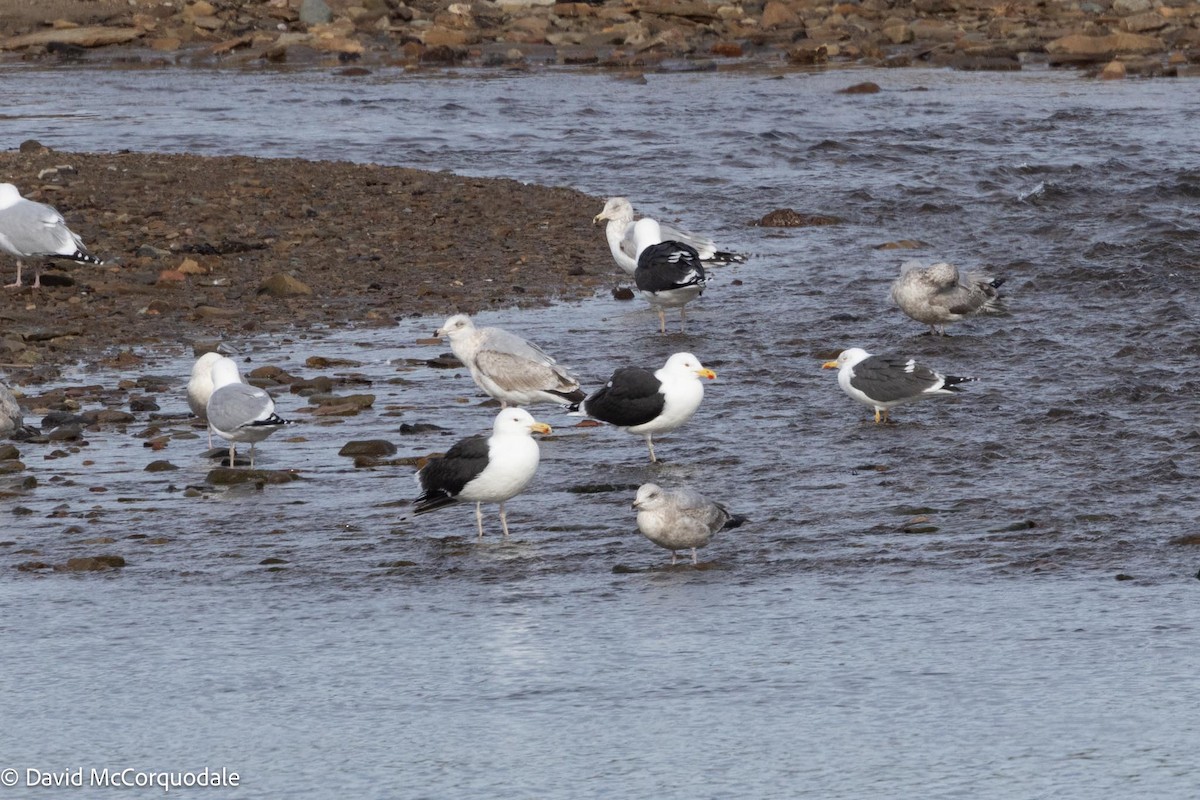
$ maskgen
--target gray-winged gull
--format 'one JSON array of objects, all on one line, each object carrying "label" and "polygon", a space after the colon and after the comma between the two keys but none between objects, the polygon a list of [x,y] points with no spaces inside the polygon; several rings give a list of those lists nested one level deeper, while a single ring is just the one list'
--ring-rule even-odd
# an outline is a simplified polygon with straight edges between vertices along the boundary
[{"label": "gray-winged gull", "polygon": [[[62,258],[81,263],[102,264],[101,260],[87,253],[80,236],[68,229],[62,215],[54,207],[23,198],[15,185],[8,183],[0,183],[0,249],[17,258],[17,279],[5,288],[21,286],[22,259]],[[40,261],[35,263],[35,278],[33,288],[40,288]]]},{"label": "gray-winged gull", "polygon": [[4,382],[0,380],[0,434],[5,436],[24,429],[22,411],[16,399]]},{"label": "gray-winged gull", "polygon": [[235,464],[237,442],[250,442],[250,469],[254,467],[255,444],[291,422],[280,417],[275,413],[275,405],[269,394],[265,390],[241,382],[236,363],[223,356],[212,365],[211,372],[214,389],[206,405],[206,412],[209,425],[213,432],[230,442],[229,463],[231,467]]},{"label": "gray-winged gull", "polygon": [[697,564],[696,549],[706,547],[713,535],[722,530],[735,528],[746,522],[744,517],[731,515],[723,505],[709,500],[691,488],[666,489],[654,483],[645,483],[639,487],[631,507],[637,510],[637,524],[641,533],[652,542],[672,552],[672,565],[676,564],[678,549],[692,549],[692,564]]},{"label": "gray-winged gull", "polygon": [[[637,266],[637,251],[634,243],[633,230],[635,215],[630,201],[624,197],[613,197],[608,199],[602,211],[593,218],[594,224],[607,220],[605,234],[613,258],[621,269],[632,276]],[[695,249],[700,259],[710,265],[719,265],[745,262],[746,256],[730,252],[719,251],[711,238],[693,233],[661,221],[662,239],[681,242]]]},{"label": "gray-winged gull", "polygon": [[536,345],[517,335],[496,327],[476,328],[469,316],[460,314],[450,317],[435,333],[436,338],[449,338],[452,351],[467,368],[476,384],[490,396],[500,401],[503,407],[550,403],[567,405],[581,401],[586,394],[579,389],[579,381]]},{"label": "gray-winged gull", "polygon": [[415,502],[414,514],[422,514],[462,502],[475,502],[476,518],[479,538],[483,536],[482,502],[499,502],[499,513],[504,537],[509,536],[504,502],[523,491],[535,474],[540,460],[539,446],[532,437],[533,433],[551,433],[550,425],[536,421],[524,408],[507,408],[496,415],[491,436],[473,436],[462,439],[450,448],[444,456],[431,460],[415,474],[422,493]]},{"label": "gray-winged gull", "polygon": [[952,264],[941,262],[926,267],[916,260],[903,263],[901,275],[892,283],[891,298],[905,314],[917,321],[929,325],[933,335],[945,335],[945,324],[978,315],[999,315],[1007,313],[999,290],[1004,281],[981,272],[969,273],[965,281],[960,278],[959,270]]},{"label": "gray-winged gull", "polygon": [[956,385],[977,378],[944,375],[909,358],[892,355],[873,355],[860,348],[851,348],[840,353],[836,360],[824,362],[823,368],[838,368],[838,382],[844,392],[857,401],[874,408],[876,423],[889,421],[889,410],[895,406],[933,396],[955,394],[962,390]]},{"label": "gray-winged gull", "polygon": [[700,296],[706,286],[706,274],[695,249],[680,242],[662,239],[662,232],[658,222],[647,218],[638,221],[634,226],[634,238],[637,249],[637,267],[634,273],[634,281],[639,292],[657,311],[660,321],[660,333],[666,334],[665,308],[679,307],[681,317],[681,332],[686,332],[686,304]]},{"label": "gray-winged gull", "polygon": [[651,435],[672,431],[683,425],[694,415],[704,397],[704,387],[699,378],[716,379],[716,373],[704,367],[695,356],[689,353],[677,353],[672,355],[661,369],[654,371],[636,367],[618,368],[605,385],[586,398],[578,407],[590,417],[618,426],[631,433],[644,435],[651,461],[657,461]]}]

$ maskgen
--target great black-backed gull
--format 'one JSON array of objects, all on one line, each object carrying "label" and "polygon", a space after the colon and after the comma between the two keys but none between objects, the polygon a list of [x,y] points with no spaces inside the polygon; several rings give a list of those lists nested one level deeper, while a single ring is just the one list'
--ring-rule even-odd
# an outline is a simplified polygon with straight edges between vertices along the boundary
[{"label": "great black-backed gull", "polygon": [[209,426],[214,433],[230,442],[229,457],[230,468],[235,465],[237,442],[250,442],[250,469],[254,468],[255,445],[286,425],[293,424],[275,414],[275,403],[265,390],[242,382],[235,361],[226,357],[221,357],[212,364],[211,371],[213,390],[206,405],[206,413]]},{"label": "great black-backed gull", "polygon": [[902,264],[902,273],[891,286],[891,298],[903,312],[914,320],[930,326],[930,334],[945,335],[945,324],[978,315],[999,315],[1007,313],[999,290],[1004,281],[981,272],[973,272],[963,281],[957,268],[952,264],[941,262],[926,267],[916,260]]},{"label": "great black-backed gull", "polygon": [[638,264],[634,274],[635,284],[639,292],[657,311],[660,321],[660,333],[666,334],[665,307],[679,307],[681,316],[681,333],[686,329],[686,304],[700,296],[706,285],[706,274],[695,249],[680,242],[663,240],[659,224],[651,219],[641,219],[634,225],[634,233]]},{"label": "great black-backed gull", "polygon": [[844,392],[857,401],[874,408],[876,423],[889,421],[889,410],[895,406],[933,396],[955,394],[962,390],[956,385],[976,378],[944,375],[918,363],[914,359],[891,355],[873,355],[860,348],[851,348],[840,353],[836,360],[825,362],[823,368],[838,368],[838,382]]},{"label": "great black-backed gull", "polygon": [[497,414],[491,436],[471,436],[459,441],[442,457],[433,459],[415,475],[422,494],[415,502],[414,513],[422,514],[462,502],[475,502],[478,537],[483,537],[482,502],[499,502],[499,513],[504,537],[509,535],[506,517],[505,502],[523,491],[535,474],[540,460],[540,450],[531,433],[550,434],[550,426],[537,421],[523,408],[507,408]]},{"label": "great black-backed gull", "polygon": [[500,401],[503,407],[551,403],[567,405],[581,401],[585,396],[577,379],[537,346],[517,335],[496,327],[476,328],[469,316],[461,314],[449,317],[435,335],[439,338],[448,338],[453,352],[468,369],[476,384],[490,396]]},{"label": "great black-backed gull", "polygon": [[[635,215],[630,201],[624,197],[613,197],[608,199],[602,211],[593,218],[594,225],[607,219],[606,236],[613,258],[621,269],[632,276],[637,266],[637,250],[634,243],[633,230]],[[711,238],[693,233],[661,221],[662,239],[677,241],[694,248],[702,261],[711,266],[746,262],[744,255],[719,250]]]},{"label": "great black-backed gull", "polygon": [[5,287],[21,287],[22,258],[39,259],[35,266],[34,288],[40,288],[40,259],[61,258],[81,263],[98,264],[104,263],[88,253],[80,237],[68,228],[62,215],[54,207],[23,198],[15,185],[8,183],[0,183],[0,249],[17,258],[17,276],[14,282]]},{"label": "great black-backed gull", "polygon": [[666,489],[654,483],[646,483],[639,487],[632,507],[637,510],[637,524],[641,533],[652,542],[672,552],[672,565],[676,564],[678,549],[691,549],[693,565],[697,563],[696,549],[705,547],[717,532],[738,527],[746,521],[744,517],[731,515],[723,505],[709,500],[691,488]]},{"label": "great black-backed gull", "polygon": [[696,413],[705,393],[700,378],[715,379],[716,373],[702,366],[697,358],[689,353],[676,353],[671,356],[662,368],[654,372],[638,367],[618,368],[606,384],[583,401],[579,406],[588,416],[617,426],[631,433],[644,435],[652,462],[657,461],[652,440],[652,434],[673,431],[687,422]]}]

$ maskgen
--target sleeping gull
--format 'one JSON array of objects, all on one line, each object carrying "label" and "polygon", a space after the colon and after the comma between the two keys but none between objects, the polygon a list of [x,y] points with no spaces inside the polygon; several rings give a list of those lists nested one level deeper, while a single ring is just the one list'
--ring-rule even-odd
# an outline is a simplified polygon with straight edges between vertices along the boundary
[{"label": "sleeping gull", "polygon": [[[18,258],[16,280],[5,288],[21,287],[22,259],[62,258],[82,263],[99,264],[104,262],[87,253],[80,236],[68,229],[62,215],[51,206],[23,198],[16,186],[10,183],[0,183],[0,249]],[[35,264],[35,279],[31,287],[40,288],[40,261]]]},{"label": "sleeping gull", "polygon": [[221,357],[212,365],[211,374],[214,388],[206,405],[206,414],[210,428],[214,433],[230,442],[229,464],[232,468],[235,463],[237,442],[250,442],[250,469],[254,468],[255,445],[282,427],[293,423],[278,416],[275,412],[274,402],[265,390],[241,382],[236,363],[227,357]]},{"label": "sleeping gull", "polygon": [[838,382],[847,395],[875,409],[875,423],[888,422],[891,407],[932,396],[954,394],[962,390],[956,385],[977,378],[943,375],[909,358],[892,355],[873,355],[860,348],[851,348],[840,353],[836,360],[825,362],[823,368],[838,368]]},{"label": "sleeping gull", "polygon": [[[194,364],[191,372],[191,376],[187,385],[187,401],[191,412],[201,420],[207,422],[207,403],[214,389],[211,369],[215,362],[223,358],[222,354],[215,352],[209,352],[200,356]],[[208,427],[208,447],[212,448],[212,428]],[[242,381],[239,375],[238,380]]]},{"label": "sleeping gull", "polygon": [[716,373],[702,366],[696,357],[689,353],[676,353],[669,358],[663,368],[654,372],[636,367],[618,368],[604,386],[586,398],[578,407],[593,418],[615,425],[631,433],[644,435],[652,462],[657,461],[652,440],[652,434],[673,431],[688,421],[695,413],[703,399],[704,387],[698,378],[716,379]]},{"label": "sleeping gull", "polygon": [[577,380],[536,345],[510,332],[494,327],[476,328],[468,315],[460,314],[449,318],[434,335],[439,338],[448,338],[453,352],[469,370],[476,384],[490,396],[500,401],[503,407],[550,403],[565,405],[579,402],[585,397]]},{"label": "sleeping gull", "polygon": [[677,562],[677,550],[690,548],[692,552],[692,563],[697,564],[696,549],[705,547],[717,532],[738,527],[746,521],[744,517],[731,515],[722,504],[711,501],[689,487],[665,489],[654,483],[645,483],[639,487],[632,507],[637,510],[637,524],[641,533],[652,542],[672,551],[672,566]]},{"label": "sleeping gull", "polygon": [[504,502],[520,493],[535,475],[540,459],[539,445],[530,435],[535,432],[545,434],[552,432],[550,426],[537,421],[523,408],[508,408],[497,414],[491,436],[472,436],[461,440],[451,447],[444,456],[432,460],[417,472],[416,479],[422,493],[415,502],[414,514],[422,514],[462,502],[475,502],[478,538],[483,536],[482,502],[497,502],[504,537],[509,535]]},{"label": "sleeping gull", "polygon": [[700,296],[706,285],[706,276],[695,249],[678,241],[663,241],[661,229],[656,221],[647,218],[638,221],[634,226],[634,237],[637,255],[637,267],[634,273],[635,284],[640,293],[657,311],[660,321],[660,333],[666,334],[665,307],[679,307],[681,316],[681,332],[686,332],[686,304]]},{"label": "sleeping gull", "polygon": [[[637,267],[637,250],[633,240],[634,212],[630,201],[624,197],[613,197],[608,199],[602,211],[593,218],[594,225],[607,219],[606,236],[614,260],[627,273],[632,275]],[[718,251],[712,239],[689,232],[666,223],[660,222],[663,239],[681,242],[695,249],[700,259],[711,265],[719,265],[745,262],[745,256],[729,252]]]},{"label": "sleeping gull", "polygon": [[1004,281],[980,272],[969,273],[965,282],[960,279],[959,271],[954,265],[943,262],[926,267],[918,261],[909,261],[902,265],[902,273],[891,286],[891,298],[905,314],[917,321],[929,325],[933,335],[945,335],[944,324],[979,315],[1000,315],[1006,312],[999,289]]},{"label": "sleeping gull", "polygon": [[23,425],[23,415],[20,407],[16,399],[4,382],[0,380],[0,435],[7,436],[20,432],[25,432],[29,430]]}]

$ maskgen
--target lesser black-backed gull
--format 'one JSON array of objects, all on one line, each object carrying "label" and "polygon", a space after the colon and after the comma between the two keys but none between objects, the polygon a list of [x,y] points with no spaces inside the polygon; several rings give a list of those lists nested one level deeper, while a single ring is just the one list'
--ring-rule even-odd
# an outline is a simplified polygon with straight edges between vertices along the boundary
[{"label": "lesser black-backed gull", "polygon": [[902,265],[901,275],[892,283],[891,296],[897,306],[912,319],[930,326],[930,334],[945,335],[945,324],[978,315],[999,315],[1007,313],[999,290],[1004,281],[981,272],[969,273],[964,282],[956,266],[942,262],[925,267],[919,261],[909,261]]},{"label": "lesser black-backed gull", "polygon": [[962,390],[956,385],[976,378],[944,375],[909,358],[892,355],[873,355],[860,348],[852,348],[841,352],[836,360],[825,362],[823,368],[838,368],[838,382],[844,392],[857,401],[874,408],[876,423],[889,421],[889,410],[895,406],[933,396],[955,394]]},{"label": "lesser black-backed gull", "polygon": [[550,426],[537,421],[523,408],[507,408],[497,414],[491,436],[473,436],[460,440],[441,457],[433,459],[417,472],[416,480],[423,493],[415,502],[414,513],[422,514],[462,502],[475,502],[478,537],[483,537],[482,502],[499,502],[499,513],[504,537],[509,535],[506,517],[505,502],[523,491],[535,474],[540,460],[539,446],[531,434],[535,432],[545,434],[552,432]]},{"label": "lesser black-backed gull", "polygon": [[453,352],[468,369],[476,384],[490,396],[500,401],[503,407],[550,403],[567,405],[581,401],[585,396],[576,379],[536,345],[517,335],[496,327],[476,328],[469,316],[460,314],[449,318],[435,334],[439,338],[448,338]]},{"label": "lesser black-backed gull", "polygon": [[[633,230],[635,215],[630,201],[624,197],[609,197],[603,209],[593,220],[595,224],[607,220],[606,237],[612,256],[621,269],[632,276],[637,266],[637,250],[634,243]],[[719,250],[711,238],[693,233],[661,221],[662,239],[681,242],[695,249],[700,259],[711,266],[746,262],[744,255]]]},{"label": "lesser black-backed gull", "polygon": [[700,378],[715,379],[716,373],[702,366],[698,359],[690,353],[676,353],[671,356],[662,368],[654,372],[639,367],[626,367],[617,369],[606,384],[584,400],[579,406],[588,416],[617,426],[631,433],[644,435],[652,462],[657,461],[652,440],[652,434],[673,431],[687,422],[696,413],[705,393]]},{"label": "lesser black-backed gull", "polygon": [[242,382],[235,361],[226,357],[221,357],[213,363],[210,371],[214,388],[206,405],[206,414],[211,431],[230,442],[229,465],[234,467],[236,456],[236,443],[241,442],[250,442],[250,469],[254,468],[255,445],[291,422],[280,417],[275,413],[275,405],[269,394],[264,390]]},{"label": "lesser black-backed gull", "polygon": [[693,489],[686,487],[667,489],[653,483],[646,483],[639,487],[632,507],[637,510],[637,524],[641,533],[652,542],[672,552],[672,565],[676,564],[678,549],[691,549],[693,565],[697,563],[696,549],[705,547],[718,531],[739,527],[746,521],[744,517],[731,515],[723,505],[709,500]]},{"label": "lesser black-backed gull", "polygon": [[660,321],[660,333],[666,334],[665,307],[679,307],[681,317],[681,332],[686,332],[686,304],[700,296],[706,285],[706,274],[695,249],[677,241],[663,241],[659,224],[648,217],[634,224],[634,237],[637,248],[638,265],[634,273],[634,281],[639,292],[657,311]]},{"label": "lesser black-backed gull", "polygon": [[17,258],[17,279],[6,287],[21,287],[22,259],[39,259],[35,264],[35,278],[32,288],[40,288],[40,259],[61,258],[81,263],[102,264],[101,260],[87,253],[80,236],[68,228],[62,215],[51,206],[23,198],[15,185],[8,183],[0,183],[0,249]]}]

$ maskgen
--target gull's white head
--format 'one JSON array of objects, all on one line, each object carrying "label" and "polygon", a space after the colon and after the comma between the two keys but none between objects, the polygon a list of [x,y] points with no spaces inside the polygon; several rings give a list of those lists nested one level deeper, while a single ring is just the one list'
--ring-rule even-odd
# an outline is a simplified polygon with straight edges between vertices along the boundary
[{"label": "gull's white head", "polygon": [[840,353],[836,360],[824,362],[821,368],[830,369],[841,369],[845,367],[851,367],[870,357],[872,355],[861,348],[856,347],[845,350]]},{"label": "gull's white head", "polygon": [[219,356],[212,364],[211,369],[211,373],[214,390],[226,385],[241,382],[241,378],[236,362],[227,357]]},{"label": "gull's white head", "polygon": [[652,511],[662,506],[665,500],[662,488],[658,485],[653,483],[645,483],[638,488],[635,499],[632,504],[633,509]]},{"label": "gull's white head", "polygon": [[524,409],[515,407],[502,410],[496,417],[493,427],[494,433],[509,435],[513,434],[524,435],[529,435],[534,432],[548,435],[551,431],[551,427],[544,423],[536,421],[529,412]]},{"label": "gull's white head", "polygon": [[624,197],[613,197],[608,199],[602,211],[593,218],[593,223],[597,224],[605,220],[628,223],[633,221],[633,209],[629,200]]},{"label": "gull's white head", "polygon": [[662,370],[668,374],[696,378],[703,377],[711,380],[716,378],[716,373],[712,370],[705,368],[693,354],[684,352],[670,355]]},{"label": "gull's white head", "polygon": [[206,377],[211,378],[211,370],[213,365],[224,356],[217,352],[209,352],[200,356],[195,363],[191,372],[191,377],[199,379]]},{"label": "gull's white head", "polygon": [[16,186],[10,183],[0,183],[0,208],[8,208],[19,202],[23,198]]},{"label": "gull's white head", "polygon": [[643,218],[635,223],[633,229],[633,236],[636,251],[639,257],[645,248],[661,242],[662,238],[661,228],[658,222],[650,218]]},{"label": "gull's white head", "polygon": [[474,331],[475,327],[473,322],[467,314],[457,314],[447,319],[441,328],[435,332],[435,337],[440,338],[449,338],[453,340],[457,336],[461,336]]}]

